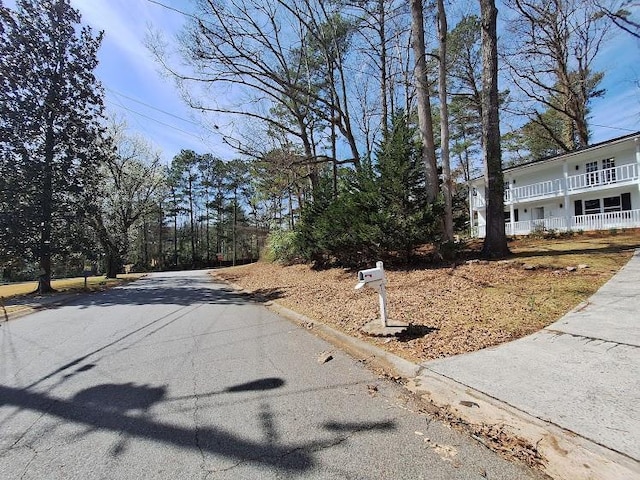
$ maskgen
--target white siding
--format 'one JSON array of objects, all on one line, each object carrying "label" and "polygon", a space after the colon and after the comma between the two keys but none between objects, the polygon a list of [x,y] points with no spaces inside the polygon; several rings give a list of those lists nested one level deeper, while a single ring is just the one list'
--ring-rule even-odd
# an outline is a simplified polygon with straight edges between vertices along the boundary
[{"label": "white siding", "polygon": [[[635,136],[630,136],[611,141],[610,143],[550,159],[505,170],[504,177],[509,186],[509,191],[505,193],[505,202],[504,211],[508,220],[511,207],[519,212],[514,226],[507,220],[507,232],[523,233],[537,218],[543,209],[543,217],[545,228],[571,229],[575,225],[577,212],[575,206],[576,200],[580,200],[584,211],[585,201],[599,200],[602,219],[588,219],[587,225],[604,225],[608,222],[617,222],[628,226],[629,221],[635,222],[636,214],[615,218],[604,211],[603,198],[616,197],[626,193],[630,195],[631,211],[640,210],[640,132]],[[470,183],[476,192],[476,196],[470,196],[470,208],[476,219],[478,228],[473,231],[474,234],[481,233],[485,224],[485,199],[484,178],[477,178]],[[597,162],[598,172],[594,175],[586,175],[586,165],[590,162]],[[614,169],[603,170],[603,160],[614,158]],[[587,217],[581,216],[580,221],[584,223]]]}]

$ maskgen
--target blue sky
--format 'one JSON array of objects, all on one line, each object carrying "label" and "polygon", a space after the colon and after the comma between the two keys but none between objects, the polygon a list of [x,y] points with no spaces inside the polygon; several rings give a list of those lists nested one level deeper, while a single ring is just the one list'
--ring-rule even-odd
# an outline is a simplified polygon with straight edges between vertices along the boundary
[{"label": "blue sky", "polygon": [[[181,30],[185,20],[183,15],[146,0],[72,0],[72,4],[79,9],[84,23],[88,24],[97,30],[104,30],[105,34],[99,54],[100,63],[96,72],[105,89],[107,113],[121,119],[125,119],[130,129],[139,133],[163,152],[163,157],[167,162],[182,149],[191,149],[201,153],[210,152],[224,159],[232,159],[235,154],[230,148],[222,143],[219,137],[202,127],[202,119],[182,101],[172,79],[162,76],[158,65],[145,45],[145,39],[151,30],[161,31],[169,41]],[[184,9],[187,2],[176,0],[162,0],[162,4],[179,9]]]},{"label": "blue sky", "polygon": [[[167,40],[172,41],[186,20],[184,16],[170,9],[188,10],[190,2],[186,0],[157,0],[168,8],[148,0],[71,0],[72,4],[81,11],[83,22],[98,30],[105,30],[105,36],[99,55],[100,63],[96,73],[105,87],[107,112],[126,120],[131,130],[138,132],[163,152],[163,157],[167,162],[182,149],[192,149],[200,153],[209,152],[226,160],[234,158],[237,154],[222,142],[220,135],[202,127],[196,112],[185,105],[171,79],[163,77],[144,43],[150,29],[163,32]],[[592,143],[598,142],[640,130],[640,52],[640,41],[620,31],[614,31],[612,39],[600,53],[597,69],[607,72],[602,86],[607,90],[605,97],[593,101],[591,114]],[[207,121],[222,125],[226,124],[225,120],[208,117]],[[13,1],[5,1],[6,6],[13,7]]]}]

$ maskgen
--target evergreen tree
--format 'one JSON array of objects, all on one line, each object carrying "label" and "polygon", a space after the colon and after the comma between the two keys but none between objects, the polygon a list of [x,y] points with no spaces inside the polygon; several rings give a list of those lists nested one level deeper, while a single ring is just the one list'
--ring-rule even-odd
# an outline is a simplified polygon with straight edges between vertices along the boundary
[{"label": "evergreen tree", "polygon": [[358,172],[344,168],[341,172],[338,193],[334,198],[331,178],[326,174],[312,201],[303,208],[301,220],[296,227],[295,248],[302,258],[321,264],[334,262],[345,266],[359,266],[371,263],[382,258],[399,256],[406,263],[417,245],[435,240],[436,233],[440,231],[440,220],[436,215],[441,212],[441,202],[429,203],[425,186],[425,178],[420,146],[416,142],[416,131],[408,125],[405,115],[401,113],[396,115],[377,152],[377,162],[374,166],[364,159]]},{"label": "evergreen tree", "polygon": [[193,268],[198,262],[198,258],[196,228],[196,211],[199,203],[198,198],[200,187],[201,173],[199,169],[200,156],[191,150],[182,150],[179,154],[174,157],[172,161],[169,176],[170,186],[175,190],[174,194],[181,199],[179,206],[183,212],[187,214],[189,218],[190,263]]},{"label": "evergreen tree", "polygon": [[4,212],[0,229],[0,247],[5,255],[10,254],[40,262],[39,292],[51,291],[52,254],[74,246],[66,228],[82,208],[78,196],[96,171],[96,158],[90,153],[101,134],[102,90],[94,74],[102,33],[94,36],[90,27],[80,26],[80,14],[70,6],[70,0],[18,0],[15,11],[0,5],[0,172],[11,172],[4,180],[0,201]]},{"label": "evergreen tree", "polygon": [[415,246],[422,244],[433,238],[437,228],[433,212],[433,205],[429,204],[425,190],[425,174],[421,164],[420,147],[416,142],[416,130],[409,126],[405,115],[401,111],[392,118],[392,127],[383,140],[377,152],[377,170],[379,174],[380,210],[383,215],[381,243],[387,251],[400,253],[407,263]]}]

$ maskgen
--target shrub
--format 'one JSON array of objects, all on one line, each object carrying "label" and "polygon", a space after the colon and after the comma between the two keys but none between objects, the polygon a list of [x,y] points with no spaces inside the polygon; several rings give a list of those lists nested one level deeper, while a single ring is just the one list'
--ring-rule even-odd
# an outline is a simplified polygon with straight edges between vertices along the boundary
[{"label": "shrub", "polygon": [[286,264],[293,263],[299,255],[297,252],[295,239],[296,235],[294,231],[278,229],[270,232],[262,256],[263,260],[270,262],[278,262]]},{"label": "shrub", "polygon": [[528,236],[529,238],[538,239],[543,239],[545,236],[545,229],[544,225],[541,221],[540,223],[535,223]]},{"label": "shrub", "polygon": [[414,129],[409,126],[404,115],[395,115],[392,127],[376,152],[377,163],[373,165],[364,158],[358,171],[342,169],[338,194],[334,194],[329,177],[325,177],[314,193],[314,201],[304,207],[296,231],[295,246],[303,259],[321,264],[336,263],[346,266],[359,266],[387,256],[396,256],[408,262],[416,246],[434,240],[439,227],[439,214],[441,210],[441,199],[433,204],[426,202],[424,170],[421,160],[419,147],[416,143]]}]

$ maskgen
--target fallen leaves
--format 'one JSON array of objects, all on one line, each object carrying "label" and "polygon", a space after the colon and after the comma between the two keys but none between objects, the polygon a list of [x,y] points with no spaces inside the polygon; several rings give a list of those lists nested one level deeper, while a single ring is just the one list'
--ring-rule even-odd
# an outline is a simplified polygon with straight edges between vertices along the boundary
[{"label": "fallen leaves", "polygon": [[[410,333],[392,340],[365,337],[360,331],[361,327],[379,315],[378,296],[373,290],[355,291],[356,273],[341,268],[314,270],[306,265],[283,266],[275,264],[259,263],[243,267],[215,270],[217,276],[237,284],[250,291],[277,291],[280,304],[352,336],[360,338],[411,361],[418,362],[474,351],[519,338],[545,327],[585,300],[629,259],[632,251],[612,251],[611,242],[623,239],[629,245],[640,237],[631,235],[627,239],[622,237],[602,238],[581,237],[577,246],[584,249],[584,253],[575,253],[576,245],[526,239],[510,243],[512,251],[524,250],[526,254],[507,261],[468,261],[459,265],[425,269],[387,270],[388,316],[392,320],[411,324]],[[566,266],[580,266],[574,271],[568,273]],[[523,264],[535,266],[532,270],[524,270]]]}]

